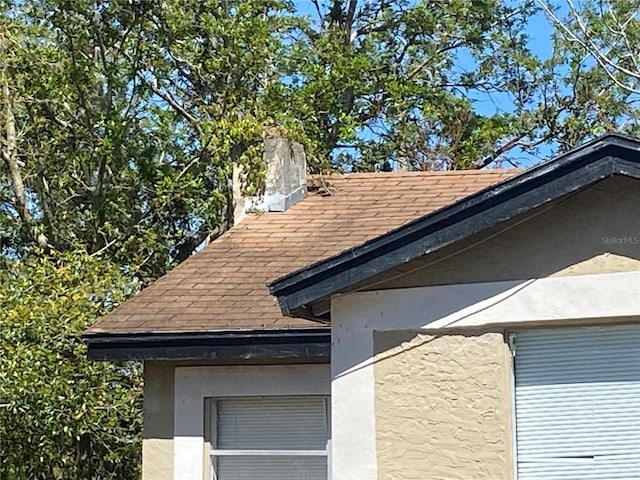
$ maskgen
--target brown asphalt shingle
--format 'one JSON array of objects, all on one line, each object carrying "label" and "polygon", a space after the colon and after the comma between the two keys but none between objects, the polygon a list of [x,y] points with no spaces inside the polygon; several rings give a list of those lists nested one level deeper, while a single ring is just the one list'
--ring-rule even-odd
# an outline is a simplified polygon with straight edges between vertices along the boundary
[{"label": "brown asphalt shingle", "polygon": [[312,189],[304,200],[282,213],[252,214],[193,256],[119,307],[86,332],[90,334],[118,333],[189,332],[319,327],[316,323],[300,319],[283,317],[275,298],[270,295],[266,286],[268,282],[369,240],[478,191],[513,176],[518,170],[483,170],[477,171],[389,173],[334,175],[325,178],[332,195],[326,195],[322,186],[319,190]]}]

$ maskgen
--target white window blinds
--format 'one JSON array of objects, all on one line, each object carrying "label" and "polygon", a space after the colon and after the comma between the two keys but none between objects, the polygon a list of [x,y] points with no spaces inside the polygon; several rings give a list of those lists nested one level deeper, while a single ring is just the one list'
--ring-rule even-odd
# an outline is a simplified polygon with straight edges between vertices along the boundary
[{"label": "white window blinds", "polygon": [[329,437],[329,421],[327,399],[322,397],[253,397],[220,399],[213,402],[212,424],[212,461],[214,480],[327,480],[327,444]]},{"label": "white window blinds", "polygon": [[593,480],[640,479],[640,325],[530,331],[515,334],[516,430],[518,470],[518,480],[556,480],[576,479]]}]

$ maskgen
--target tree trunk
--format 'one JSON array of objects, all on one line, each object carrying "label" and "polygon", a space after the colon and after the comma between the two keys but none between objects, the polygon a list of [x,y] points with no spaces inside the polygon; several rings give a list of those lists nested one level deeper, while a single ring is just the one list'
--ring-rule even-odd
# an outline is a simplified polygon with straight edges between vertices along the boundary
[{"label": "tree trunk", "polygon": [[9,171],[12,190],[15,198],[15,208],[23,223],[24,230],[30,238],[33,241],[43,248],[47,247],[48,241],[45,235],[37,231],[34,220],[30,212],[24,187],[24,184],[18,160],[18,151],[16,125],[11,94],[8,83],[5,76],[3,74],[1,87],[2,91],[2,105],[3,103],[5,129],[4,134],[4,140],[2,143],[2,157],[7,166]]}]

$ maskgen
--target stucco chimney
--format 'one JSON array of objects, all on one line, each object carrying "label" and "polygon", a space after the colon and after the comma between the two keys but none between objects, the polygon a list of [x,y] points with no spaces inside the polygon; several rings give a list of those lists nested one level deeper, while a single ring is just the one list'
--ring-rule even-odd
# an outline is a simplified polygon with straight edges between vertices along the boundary
[{"label": "stucco chimney", "polygon": [[234,166],[233,175],[234,223],[239,223],[247,212],[283,212],[305,197],[307,192],[306,181],[306,156],[302,146],[283,137],[273,137],[264,139],[264,159],[266,166],[266,174],[264,190],[259,196],[245,197],[242,192],[242,169],[238,166]]}]

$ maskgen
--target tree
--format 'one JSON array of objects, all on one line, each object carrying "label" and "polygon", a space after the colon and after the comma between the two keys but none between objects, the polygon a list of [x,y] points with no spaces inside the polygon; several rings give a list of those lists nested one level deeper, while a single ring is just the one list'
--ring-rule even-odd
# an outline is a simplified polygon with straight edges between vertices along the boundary
[{"label": "tree", "polygon": [[555,28],[553,57],[546,63],[546,90],[548,94],[544,109],[539,109],[539,115],[544,117],[549,136],[558,145],[560,151],[565,151],[593,137],[613,130],[636,134],[640,132],[639,125],[638,94],[640,90],[640,70],[638,66],[640,23],[640,3],[636,1],[600,0],[581,1],[579,7],[572,0],[568,0],[564,9],[556,4],[538,0],[545,14]]},{"label": "tree", "polygon": [[[299,35],[290,45],[283,95],[302,124],[311,155],[320,165],[330,160],[330,166],[361,169],[381,168],[388,161],[419,169],[480,168],[502,158],[534,129],[520,119],[521,110],[531,98],[538,62],[527,48],[524,27],[535,10],[533,2],[504,2],[497,0],[439,2],[435,1],[336,0],[325,3],[313,1],[315,11],[301,28]],[[506,94],[516,105],[512,112],[480,113],[473,97]]]},{"label": "tree", "polygon": [[[233,163],[242,163],[250,176],[245,189],[254,193],[262,183],[261,144],[266,131],[281,131],[305,143],[313,172],[331,168],[363,170],[390,168],[478,168],[500,162],[516,163],[520,153],[548,155],[571,147],[593,133],[635,122],[634,92],[621,89],[605,71],[583,61],[584,46],[556,35],[553,58],[540,60],[530,49],[524,27],[541,6],[532,0],[520,3],[495,0],[438,2],[401,0],[338,0],[309,2],[306,10],[287,0],[211,0],[197,3],[175,0],[161,2],[32,0],[9,3],[5,0],[0,49],[2,60],[2,118],[0,176],[0,241],[7,252],[20,256],[34,246],[59,251],[81,248],[90,255],[105,255],[147,283],[192,254],[200,244],[231,225],[229,181]],[[480,107],[477,100],[500,96],[507,109]],[[590,17],[596,22],[603,14],[595,9]]]},{"label": "tree", "polygon": [[113,303],[120,301],[136,289],[137,285],[123,277],[118,268],[106,262],[89,258],[82,254],[70,253],[63,255],[32,257],[28,261],[0,260],[0,401],[0,474],[4,480],[99,479],[135,479],[139,470],[141,415],[141,367],[134,363],[118,365],[88,361],[85,346],[78,336],[95,318],[106,313]]},{"label": "tree", "polygon": [[614,0],[581,2],[579,7],[571,0],[567,0],[568,13],[563,16],[557,14],[558,8],[541,1],[543,9],[556,27],[563,40],[590,57],[616,87],[633,94],[640,94],[640,60],[638,60],[638,41],[640,37],[640,2]]},{"label": "tree", "polygon": [[233,162],[243,164],[250,173],[247,188],[254,188],[262,181],[261,155],[262,133],[270,118],[261,100],[273,74],[263,60],[277,56],[282,40],[277,36],[287,29],[286,4],[277,1],[191,2],[180,0],[157,2],[34,0],[16,3],[4,17],[4,121],[15,125],[16,135],[2,132],[3,173],[8,172],[2,209],[8,213],[4,247],[19,255],[37,242],[59,252],[80,247],[90,255],[106,254],[117,263],[130,269],[145,282],[158,277],[174,264],[188,257],[209,235],[223,230],[229,222],[229,183]]}]

